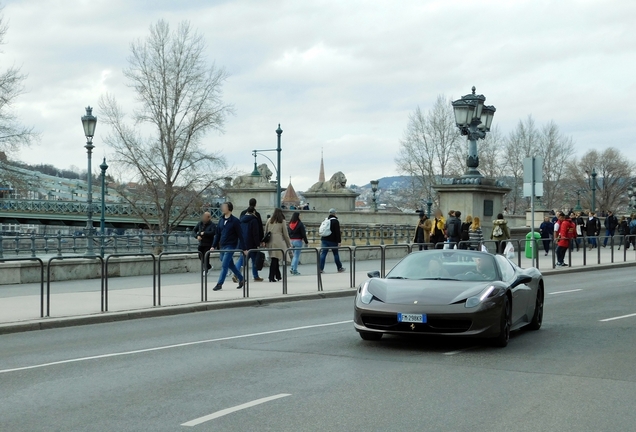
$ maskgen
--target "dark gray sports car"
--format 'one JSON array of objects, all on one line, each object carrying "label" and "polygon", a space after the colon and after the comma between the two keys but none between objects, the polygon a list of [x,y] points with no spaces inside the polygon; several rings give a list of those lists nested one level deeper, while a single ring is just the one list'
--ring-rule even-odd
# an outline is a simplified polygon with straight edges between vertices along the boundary
[{"label": "dark gray sports car", "polygon": [[510,331],[525,327],[537,331],[542,325],[544,297],[544,282],[541,274],[537,268],[522,269],[503,256],[483,252],[459,250],[430,250],[411,253],[403,259],[382,279],[377,271],[368,273],[370,278],[361,285],[355,298],[354,326],[363,340],[380,340],[383,334],[432,334],[450,336],[471,336],[491,339],[494,345],[504,347],[509,343]]}]

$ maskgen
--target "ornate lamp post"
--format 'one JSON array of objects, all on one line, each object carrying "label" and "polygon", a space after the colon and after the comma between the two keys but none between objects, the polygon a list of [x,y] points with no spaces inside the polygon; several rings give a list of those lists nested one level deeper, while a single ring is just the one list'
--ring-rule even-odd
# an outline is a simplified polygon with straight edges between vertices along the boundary
[{"label": "ornate lamp post", "polygon": [[373,194],[373,199],[372,197],[373,205],[373,211],[376,212],[378,211],[377,200],[377,196],[376,194],[378,190],[378,186],[379,182],[378,180],[371,180],[370,182]]},{"label": "ornate lamp post", "polygon": [[591,174],[587,171],[586,170],[586,174],[590,175],[590,186],[591,188],[592,194],[591,211],[595,213],[596,211],[596,189],[597,185],[596,180],[597,174],[594,167],[593,166]]},{"label": "ornate lamp post", "polygon": [[577,197],[577,204],[574,209],[574,210],[578,212],[578,211],[582,211],[582,208],[580,202],[580,197],[582,190],[581,191],[580,189],[576,191]]},{"label": "ornate lamp post", "polygon": [[463,177],[466,178],[479,178],[483,177],[477,168],[479,165],[479,160],[477,148],[477,140],[485,138],[490,129],[496,108],[493,106],[484,106],[485,96],[475,94],[476,89],[473,85],[471,94],[464,96],[460,99],[452,102],[457,127],[460,129],[462,135],[466,135],[469,143],[469,149],[467,159],[467,169]]},{"label": "ornate lamp post", "polygon": [[276,173],[277,175],[276,185],[277,193],[277,207],[280,208],[281,206],[282,193],[281,186],[281,155],[282,151],[281,142],[281,136],[283,132],[279,123],[277,130],[275,131],[277,135],[277,147],[274,149],[256,149],[252,151],[252,153],[255,159],[254,165],[254,169],[251,175],[260,175],[260,174],[257,168],[256,159],[257,154],[260,154],[265,157],[273,164],[273,161],[268,157],[261,153],[265,152],[276,151],[277,153]]},{"label": "ornate lamp post", "polygon": [[628,189],[627,194],[628,194],[629,200],[628,207],[631,212],[636,211],[636,182],[633,182]]},{"label": "ornate lamp post", "polygon": [[87,184],[88,188],[87,197],[87,224],[86,226],[87,244],[86,256],[94,256],[93,235],[93,217],[92,194],[92,169],[91,165],[92,151],[94,147],[92,142],[97,121],[96,117],[92,115],[92,107],[88,106],[86,109],[86,115],[82,116],[81,119],[86,139],[87,139],[85,147],[87,151],[88,170],[87,173]]},{"label": "ornate lamp post", "polygon": [[100,233],[101,237],[100,242],[100,254],[103,258],[104,254],[104,247],[105,225],[105,177],[108,166],[104,157],[102,164],[100,164],[101,176],[101,206],[100,229]]}]

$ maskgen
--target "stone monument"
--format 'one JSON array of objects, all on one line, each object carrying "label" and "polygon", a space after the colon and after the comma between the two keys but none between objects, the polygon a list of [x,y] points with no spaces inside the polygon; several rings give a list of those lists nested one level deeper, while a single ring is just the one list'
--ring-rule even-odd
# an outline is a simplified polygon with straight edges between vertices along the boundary
[{"label": "stone monument", "polygon": [[319,181],[309,188],[303,195],[307,201],[311,203],[311,207],[319,211],[327,211],[331,208],[335,208],[339,211],[355,211],[355,203],[356,199],[359,194],[351,190],[346,187],[347,179],[344,173],[338,171],[327,181]]},{"label": "stone monument", "polygon": [[257,205],[259,212],[264,213],[265,210],[270,210],[275,208],[277,202],[276,197],[276,185],[270,181],[273,173],[266,164],[260,164],[252,174],[238,176],[225,186],[225,190],[227,199],[232,202],[237,210],[241,210],[247,207],[250,198],[255,198],[257,201]]}]

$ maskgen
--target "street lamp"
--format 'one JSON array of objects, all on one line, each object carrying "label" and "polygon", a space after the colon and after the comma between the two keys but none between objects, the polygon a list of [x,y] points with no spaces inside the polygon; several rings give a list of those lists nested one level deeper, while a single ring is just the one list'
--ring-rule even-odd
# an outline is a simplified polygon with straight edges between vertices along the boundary
[{"label": "street lamp", "polygon": [[490,129],[496,108],[493,106],[484,106],[485,96],[475,94],[476,89],[473,85],[472,90],[472,94],[466,95],[460,99],[452,102],[457,127],[460,129],[462,135],[466,135],[469,143],[469,149],[467,159],[467,169],[464,178],[479,178],[483,177],[477,168],[479,165],[479,160],[477,148],[477,140],[485,138]]},{"label": "street lamp", "polygon": [[85,147],[87,151],[88,170],[87,173],[88,190],[87,195],[87,223],[86,228],[87,240],[88,244],[85,256],[94,256],[93,241],[93,222],[92,218],[93,214],[92,201],[92,170],[91,165],[92,151],[94,147],[92,143],[97,122],[97,118],[92,115],[92,107],[88,106],[86,109],[86,115],[82,116],[81,119],[85,135],[87,141]]},{"label": "street lamp", "polygon": [[632,212],[636,210],[636,182],[633,182],[628,189],[627,192],[629,199],[628,207]]},{"label": "street lamp", "polygon": [[101,206],[100,229],[100,233],[101,237],[100,246],[101,244],[100,253],[101,257],[105,256],[104,255],[104,247],[105,225],[105,177],[108,166],[104,157],[102,164],[99,165],[101,172]]},{"label": "street lamp", "polygon": [[578,212],[578,211],[582,211],[582,208],[580,202],[580,197],[582,190],[581,191],[580,189],[576,191],[577,197],[577,204],[574,209],[574,210]]},{"label": "street lamp", "polygon": [[[596,180],[597,174],[594,167],[592,168],[591,177],[591,183],[592,197],[591,210],[594,214],[596,211],[596,186],[597,188]],[[589,175],[589,171],[585,171],[587,172],[585,173]]]},{"label": "street lamp", "polygon": [[278,127],[276,131],[277,137],[277,148],[273,149],[267,149],[253,150],[252,153],[255,159],[254,168],[252,175],[260,175],[257,168],[256,161],[256,155],[260,154],[265,157],[274,165],[273,161],[266,156],[261,153],[264,152],[276,151],[277,153],[276,175],[277,175],[276,185],[277,193],[277,207],[280,208],[281,206],[282,193],[281,186],[281,154],[282,150],[281,145],[281,136],[283,131],[278,123]]},{"label": "street lamp", "polygon": [[371,180],[370,182],[373,195],[372,202],[373,200],[373,211],[376,212],[378,211],[377,201],[377,197],[376,194],[378,190],[378,186],[379,182],[378,180]]}]

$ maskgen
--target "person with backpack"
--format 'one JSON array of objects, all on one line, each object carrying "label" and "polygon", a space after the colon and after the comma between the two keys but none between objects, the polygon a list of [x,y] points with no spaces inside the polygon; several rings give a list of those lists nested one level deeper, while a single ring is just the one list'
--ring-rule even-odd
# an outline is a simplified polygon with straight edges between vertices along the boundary
[{"label": "person with backpack", "polygon": [[461,216],[461,212],[457,211],[450,211],[448,220],[446,221],[446,225],[445,227],[447,240],[450,245],[450,248],[453,248],[458,245],[461,235],[461,221],[458,215]]},{"label": "person with backpack", "polygon": [[326,258],[329,251],[332,251],[337,269],[338,273],[343,273],[345,269],[340,261],[338,248],[341,244],[341,237],[340,224],[336,214],[336,209],[333,208],[329,210],[329,215],[321,224],[319,228],[319,234],[321,238],[320,265],[321,273],[324,273]]},{"label": "person with backpack", "polygon": [[599,235],[601,226],[599,220],[596,216],[594,212],[590,211],[588,214],[588,219],[586,223],[586,235],[589,239],[589,249],[591,250],[597,247],[597,241],[596,237]]},{"label": "person with backpack", "polygon": [[[258,273],[258,269],[257,258],[259,253],[256,249],[260,246],[262,238],[260,233],[263,226],[259,230],[260,220],[256,215],[256,211],[254,207],[250,206],[246,210],[245,214],[240,219],[243,236],[245,243],[245,248],[250,251],[247,259],[251,260],[252,265],[251,269],[253,278],[255,282],[262,282],[263,280]],[[239,269],[243,267],[244,256],[241,255],[236,265]]]},{"label": "person with backpack", "polygon": [[568,215],[561,213],[559,217],[559,231],[557,239],[557,244],[556,255],[557,261],[556,266],[568,266],[564,261],[566,252],[569,248],[571,243],[576,236],[576,227],[574,223]]},{"label": "person with backpack", "polygon": [[297,270],[300,259],[301,249],[303,245],[308,245],[308,240],[305,227],[300,218],[300,212],[294,212],[288,226],[288,231],[292,247],[294,248],[290,273],[293,275],[301,275]]},{"label": "person with backpack", "polygon": [[627,237],[626,237],[629,233],[629,228],[626,216],[622,216],[618,224],[617,231],[619,235],[618,245],[619,244],[618,250],[620,250],[622,245],[625,244],[625,248],[628,249]]},{"label": "person with backpack", "polygon": [[546,216],[539,228],[540,235],[542,239],[543,244],[546,257],[549,253],[551,240],[554,232],[554,225],[551,221],[549,216]]},{"label": "person with backpack", "polygon": [[609,238],[614,236],[616,229],[618,226],[618,218],[614,215],[612,211],[608,211],[604,224],[606,229],[605,236],[603,243],[603,247],[606,247],[608,242]]},{"label": "person with backpack", "polygon": [[434,214],[435,217],[432,223],[430,238],[430,242],[434,245],[438,243],[443,243],[445,240],[445,236],[444,231],[446,224],[445,218],[444,218],[441,210],[437,209]]},{"label": "person with backpack", "polygon": [[473,220],[472,215],[468,215],[465,220],[461,225],[461,231],[459,249],[468,249],[469,245],[470,235],[470,231]]},{"label": "person with backpack", "polygon": [[490,239],[495,240],[497,248],[497,253],[503,253],[506,245],[505,240],[510,239],[510,232],[508,227],[507,222],[504,218],[502,213],[499,213],[496,220],[493,221],[493,229],[491,233]]}]

